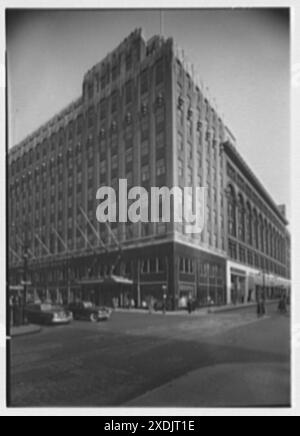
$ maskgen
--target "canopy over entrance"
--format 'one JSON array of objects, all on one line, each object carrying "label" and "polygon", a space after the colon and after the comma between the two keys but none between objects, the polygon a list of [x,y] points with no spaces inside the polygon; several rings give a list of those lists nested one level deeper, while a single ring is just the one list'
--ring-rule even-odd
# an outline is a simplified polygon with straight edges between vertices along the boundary
[{"label": "canopy over entrance", "polygon": [[83,285],[97,285],[106,284],[111,285],[115,284],[126,285],[133,285],[134,281],[123,276],[111,275],[110,276],[93,279],[84,279],[77,282],[78,284]]}]

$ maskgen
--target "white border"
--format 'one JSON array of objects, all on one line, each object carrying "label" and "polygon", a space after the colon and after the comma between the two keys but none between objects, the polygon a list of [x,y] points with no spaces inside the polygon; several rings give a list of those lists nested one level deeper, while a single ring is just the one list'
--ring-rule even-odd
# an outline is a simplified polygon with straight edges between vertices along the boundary
[{"label": "white border", "polygon": [[[1,260],[0,277],[1,290],[0,295],[0,415],[69,416],[122,416],[160,416],[174,415],[189,416],[212,416],[227,415],[231,416],[300,415],[300,311],[300,295],[298,290],[300,282],[300,240],[297,225],[300,221],[299,189],[300,185],[300,124],[299,120],[300,104],[300,5],[297,0],[281,1],[256,1],[234,1],[228,2],[228,0],[210,1],[191,0],[187,2],[162,0],[143,1],[131,0],[124,2],[118,2],[114,0],[89,1],[69,0],[43,0],[37,1],[27,0],[2,0],[0,7],[0,93],[1,97],[0,112],[0,145],[0,209],[2,213],[0,219],[0,256]],[[5,229],[5,130],[5,34],[5,8],[104,8],[125,8],[155,8],[174,7],[178,8],[225,7],[292,7],[292,56],[291,63],[294,68],[292,95],[292,154],[291,158],[292,174],[292,209],[291,214],[292,254],[293,332],[292,340],[293,346],[293,374],[292,397],[293,405],[292,409],[157,409],[128,409],[122,408],[82,409],[6,409],[6,362],[5,339],[5,270],[6,266]]]}]

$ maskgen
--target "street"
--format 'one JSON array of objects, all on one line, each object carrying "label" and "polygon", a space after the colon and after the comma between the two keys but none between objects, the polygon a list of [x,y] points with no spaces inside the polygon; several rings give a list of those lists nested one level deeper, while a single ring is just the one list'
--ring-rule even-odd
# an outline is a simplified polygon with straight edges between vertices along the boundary
[{"label": "street", "polygon": [[[143,407],[157,405],[206,407],[239,405],[244,406],[250,405],[288,406],[290,395],[289,370],[290,348],[290,318],[276,313],[276,306],[271,306],[265,319],[257,319],[255,307],[221,314],[202,315],[151,315],[147,313],[114,313],[109,321],[97,324],[77,321],[68,326],[44,328],[41,334],[13,339],[11,346],[11,405],[16,407],[53,406],[117,407],[126,405]],[[168,397],[165,386],[171,382],[176,394],[176,380],[179,380],[179,395]],[[195,384],[198,370],[205,371]],[[251,396],[249,390],[247,383],[251,383]],[[219,384],[221,379],[225,381],[224,386]],[[269,382],[264,376],[269,373]],[[209,378],[204,374],[209,370]],[[187,375],[186,382],[181,378]]]}]

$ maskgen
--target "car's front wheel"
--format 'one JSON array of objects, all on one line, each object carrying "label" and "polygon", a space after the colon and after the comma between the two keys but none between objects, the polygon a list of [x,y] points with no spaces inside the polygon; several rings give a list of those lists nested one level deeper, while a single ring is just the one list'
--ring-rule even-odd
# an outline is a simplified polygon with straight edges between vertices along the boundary
[{"label": "car's front wheel", "polygon": [[90,320],[93,324],[94,323],[98,322],[98,315],[95,313],[94,313],[90,315]]}]

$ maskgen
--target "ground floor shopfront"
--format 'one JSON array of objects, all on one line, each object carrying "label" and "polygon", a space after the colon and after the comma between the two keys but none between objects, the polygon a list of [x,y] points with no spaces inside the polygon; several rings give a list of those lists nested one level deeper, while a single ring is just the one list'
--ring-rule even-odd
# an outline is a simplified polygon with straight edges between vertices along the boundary
[{"label": "ground floor shopfront", "polygon": [[[223,254],[215,254],[193,245],[182,242],[158,242],[124,249],[121,253],[117,251],[108,253],[95,253],[38,264],[31,264],[27,275],[30,279],[26,288],[26,301],[50,301],[61,304],[66,304],[78,300],[88,300],[100,305],[129,308],[146,308],[155,304],[161,305],[163,302],[169,310],[185,309],[189,300],[193,301],[195,307],[243,303],[255,301],[259,292],[265,292],[265,298],[278,298],[283,291],[290,292],[290,284],[288,280],[229,261]],[[20,268],[17,275],[11,270],[11,284],[18,285],[21,281],[23,273]]]},{"label": "ground floor shopfront", "polygon": [[[90,300],[98,304],[103,304],[115,307],[147,307],[152,304],[164,302],[168,309],[172,310],[186,307],[188,299],[192,299],[199,306],[215,304],[226,304],[226,262],[225,258],[182,243],[158,241],[124,249],[121,254],[117,251],[109,253],[94,253],[90,255],[68,258],[57,261],[53,259],[47,263],[29,265],[27,275],[30,283],[26,287],[26,301],[51,301],[56,303],[65,304],[75,300]],[[20,282],[23,276],[22,267],[17,271],[11,271],[10,277],[12,285]]]},{"label": "ground floor shopfront", "polygon": [[272,299],[280,298],[284,294],[289,296],[291,291],[291,285],[290,280],[261,270],[251,268],[235,262],[227,261],[227,304],[240,304],[254,302],[259,298]]}]

